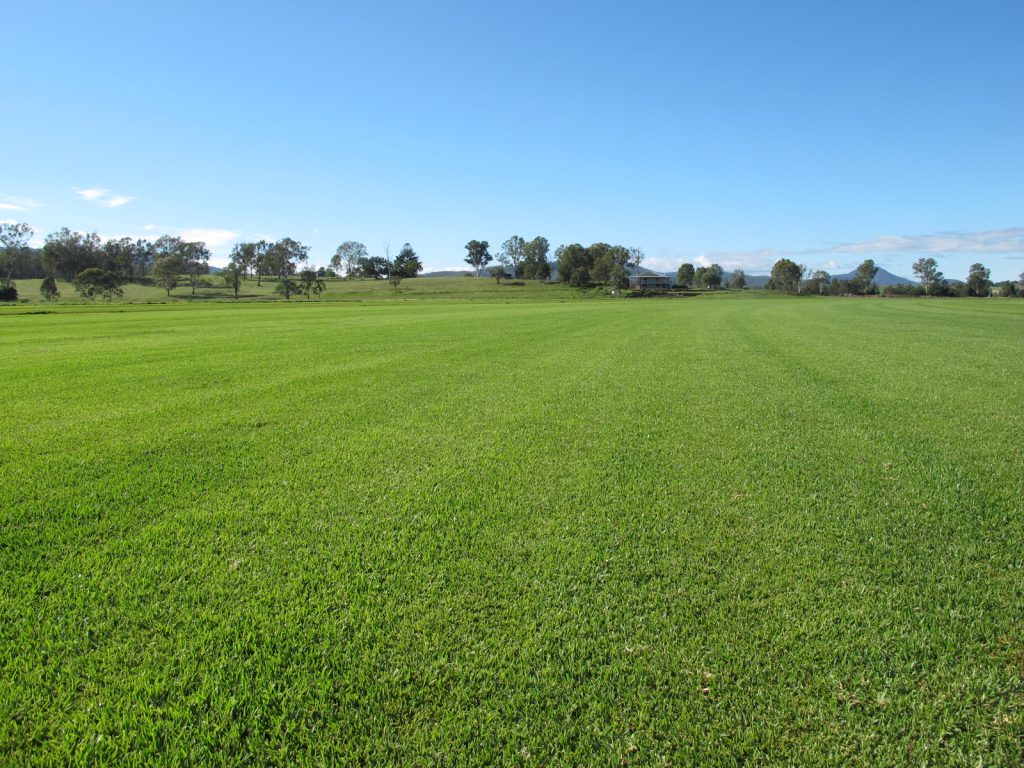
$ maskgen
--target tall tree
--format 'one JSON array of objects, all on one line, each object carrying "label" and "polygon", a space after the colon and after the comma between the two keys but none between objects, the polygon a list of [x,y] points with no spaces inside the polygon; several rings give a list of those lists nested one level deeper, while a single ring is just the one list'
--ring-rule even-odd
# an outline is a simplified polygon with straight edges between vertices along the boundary
[{"label": "tall tree", "polygon": [[489,252],[489,245],[488,241],[471,240],[465,245],[468,255],[464,261],[476,270],[477,277],[479,277],[483,268],[487,266],[492,260],[492,256]]},{"label": "tall tree", "polygon": [[134,244],[131,238],[126,237],[118,239],[107,239],[102,248],[106,263],[104,267],[108,270],[116,272],[119,276],[130,281],[134,280],[135,258],[135,251]]},{"label": "tall tree", "polygon": [[499,256],[499,260],[504,264],[508,264],[513,277],[523,277],[524,262],[526,257],[526,241],[518,235],[514,235],[503,243]]},{"label": "tall tree", "polygon": [[139,238],[135,241],[132,248],[133,271],[137,273],[141,277],[145,277],[148,269],[150,270],[154,261],[154,256],[153,245],[148,240]]},{"label": "tall tree", "polygon": [[43,249],[43,261],[47,272],[61,279],[71,281],[81,272],[89,268],[102,266],[101,240],[95,233],[88,234],[71,231],[65,227],[47,236]]},{"label": "tall tree", "polygon": [[938,265],[935,259],[931,257],[921,257],[914,263],[912,268],[914,273],[921,282],[926,294],[936,293],[941,289],[945,282],[944,277],[942,272],[938,270]]},{"label": "tall tree", "polygon": [[524,278],[544,280],[550,278],[550,264],[548,260],[550,245],[546,238],[538,236],[524,245]]},{"label": "tall tree", "polygon": [[601,283],[615,282],[619,275],[619,267],[626,269],[630,257],[629,250],[621,245],[611,246],[605,243],[594,243],[587,250],[590,261],[590,277],[594,282]]},{"label": "tall tree", "polygon": [[878,268],[872,259],[867,259],[857,266],[855,277],[855,281],[861,293],[865,294],[872,293],[874,286],[874,279],[877,273]]},{"label": "tall tree", "polygon": [[626,264],[627,268],[629,268],[631,272],[638,273],[644,258],[644,254],[642,250],[635,247],[628,248],[629,255]]},{"label": "tall tree", "polygon": [[5,222],[0,224],[0,267],[4,272],[3,287],[8,289],[12,284],[12,278],[15,264],[24,250],[26,250],[34,230],[26,223]]},{"label": "tall tree", "polygon": [[184,271],[190,284],[193,296],[203,276],[209,274],[209,266],[210,252],[204,242],[182,242],[180,252]]},{"label": "tall tree", "polygon": [[340,274],[344,272],[345,278],[352,279],[363,276],[360,271],[362,260],[369,258],[367,249],[364,244],[354,241],[347,241],[339,245],[331,259],[330,264],[333,269]]},{"label": "tall tree", "polygon": [[251,273],[255,265],[256,251],[257,243],[253,242],[239,242],[234,245],[230,254],[231,263],[240,267],[243,279],[247,273]]},{"label": "tall tree", "polygon": [[591,282],[590,269],[592,264],[589,251],[577,242],[572,244],[559,246],[555,252],[558,270],[558,278],[560,282],[567,283],[574,286],[580,286]]},{"label": "tall tree", "polygon": [[[152,249],[154,261],[154,267],[156,261],[163,259],[172,258],[183,262],[183,241],[178,237],[167,235],[163,235],[156,240],[152,245]],[[179,264],[178,275],[183,271],[183,264]]]},{"label": "tall tree", "polygon": [[682,263],[677,271],[676,280],[676,285],[686,288],[690,287],[694,280],[695,276],[695,269],[692,263]]},{"label": "tall tree", "polygon": [[279,286],[282,290],[286,299],[290,298],[293,282],[290,278],[296,271],[300,263],[304,263],[308,258],[309,247],[290,238],[284,238],[270,245],[267,258],[274,274],[279,278]]},{"label": "tall tree", "polygon": [[826,296],[829,293],[832,280],[831,276],[828,272],[821,270],[815,270],[809,277],[806,282],[806,288],[808,292]]},{"label": "tall tree", "polygon": [[183,270],[183,264],[181,258],[176,254],[171,254],[158,257],[154,263],[152,270],[152,274],[157,283],[160,287],[164,288],[169,297],[173,289],[177,287],[178,283],[178,277]]},{"label": "tall tree", "polygon": [[261,286],[261,279],[264,274],[269,274],[269,267],[271,244],[262,239],[254,244],[252,263],[257,279],[257,287]]},{"label": "tall tree", "polygon": [[785,292],[795,293],[799,291],[801,280],[803,276],[804,268],[789,259],[783,258],[776,261],[772,268],[768,285],[768,289]]},{"label": "tall tree", "polygon": [[738,290],[742,290],[746,288],[746,276],[744,270],[740,269],[736,269],[732,274],[730,278],[729,287]]},{"label": "tall tree", "polygon": [[239,292],[243,279],[245,270],[242,264],[236,260],[232,260],[228,264],[221,272],[221,276],[226,286],[233,289],[235,299],[239,299]]},{"label": "tall tree", "polygon": [[417,255],[409,243],[405,243],[400,251],[391,264],[390,275],[397,274],[403,278],[415,278],[423,269],[422,264]]},{"label": "tall tree", "polygon": [[705,268],[703,280],[704,287],[714,290],[720,289],[724,276],[724,270],[719,264],[714,263]]},{"label": "tall tree", "polygon": [[975,263],[970,266],[966,282],[967,291],[970,296],[987,296],[991,290],[990,270],[980,263]]}]

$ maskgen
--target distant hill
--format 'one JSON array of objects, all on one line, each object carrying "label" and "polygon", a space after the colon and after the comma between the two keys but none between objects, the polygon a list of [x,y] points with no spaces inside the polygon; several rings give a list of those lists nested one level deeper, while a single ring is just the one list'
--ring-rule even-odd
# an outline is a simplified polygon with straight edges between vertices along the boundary
[{"label": "distant hill", "polygon": [[[883,268],[879,268],[874,281],[877,286],[882,287],[894,285],[916,285],[916,281],[892,274]],[[758,275],[746,274],[746,283],[748,288],[766,288],[770,278],[770,275]],[[831,275],[833,280],[851,280],[857,272],[852,271],[848,273]],[[732,272],[725,272],[723,278],[723,285],[728,285],[732,276]]]},{"label": "distant hill", "polygon": [[[419,275],[419,277],[462,277],[467,275],[474,276],[471,270],[440,270],[438,271],[426,272]],[[480,276],[483,277],[491,277],[485,273]]]},{"label": "distant hill", "polygon": [[[883,287],[895,285],[914,285],[918,283],[916,281],[895,275],[880,267],[874,279],[874,283],[879,287]],[[857,275],[855,270],[848,273],[836,275],[832,275],[833,280],[851,280]]]}]

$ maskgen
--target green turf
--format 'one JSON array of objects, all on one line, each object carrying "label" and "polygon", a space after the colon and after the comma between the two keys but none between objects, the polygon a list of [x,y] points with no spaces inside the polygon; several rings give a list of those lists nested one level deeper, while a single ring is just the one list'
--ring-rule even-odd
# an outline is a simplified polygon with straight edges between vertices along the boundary
[{"label": "green turf", "polygon": [[977,300],[710,300],[372,304],[314,303],[148,307],[0,316],[5,424],[0,432],[0,764],[802,765],[1018,765],[1024,756],[1024,302]]}]

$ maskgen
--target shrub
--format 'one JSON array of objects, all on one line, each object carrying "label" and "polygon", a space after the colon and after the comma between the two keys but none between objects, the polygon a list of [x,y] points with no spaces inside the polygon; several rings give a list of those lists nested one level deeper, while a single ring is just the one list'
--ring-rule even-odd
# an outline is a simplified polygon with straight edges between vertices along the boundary
[{"label": "shrub", "polygon": [[11,301],[17,301],[18,297],[18,293],[15,285],[12,283],[7,286],[0,288],[0,301],[8,302]]},{"label": "shrub", "polygon": [[40,292],[45,301],[51,301],[60,297],[60,293],[55,281],[54,277],[51,275],[44,278],[40,286]]}]

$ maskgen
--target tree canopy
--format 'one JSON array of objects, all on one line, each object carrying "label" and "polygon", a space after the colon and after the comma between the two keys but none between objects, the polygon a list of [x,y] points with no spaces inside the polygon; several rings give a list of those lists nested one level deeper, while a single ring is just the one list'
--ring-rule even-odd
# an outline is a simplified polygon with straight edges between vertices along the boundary
[{"label": "tree canopy", "polygon": [[945,280],[942,272],[939,271],[937,261],[931,257],[921,257],[913,264],[913,271],[920,281],[925,290],[925,294],[934,294],[940,292],[945,286]]},{"label": "tree canopy", "polygon": [[492,257],[489,251],[489,245],[488,241],[471,240],[464,246],[469,255],[465,258],[465,262],[474,268],[478,277],[480,276],[482,270],[492,261]]},{"label": "tree canopy", "polygon": [[783,292],[794,293],[799,292],[800,283],[805,269],[788,258],[783,258],[776,261],[772,268],[768,284],[769,289]]}]

